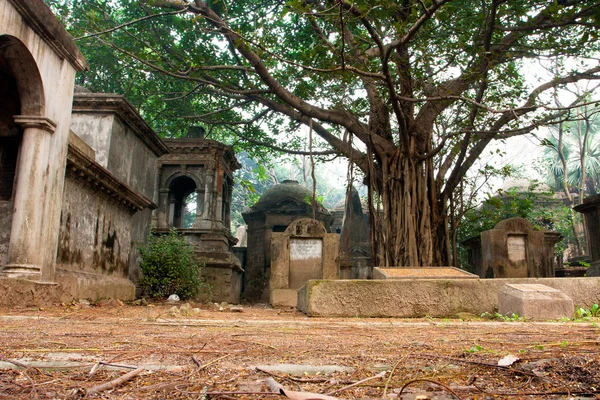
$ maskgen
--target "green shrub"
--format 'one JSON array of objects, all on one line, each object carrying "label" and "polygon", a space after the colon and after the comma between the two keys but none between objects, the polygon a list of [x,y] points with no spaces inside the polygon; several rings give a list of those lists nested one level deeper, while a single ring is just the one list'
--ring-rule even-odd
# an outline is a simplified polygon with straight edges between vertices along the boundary
[{"label": "green shrub", "polygon": [[175,229],[171,229],[167,235],[150,234],[147,243],[139,247],[141,257],[140,268],[142,272],[142,276],[138,283],[146,295],[153,297],[166,297],[172,294],[176,294],[182,299],[194,298],[201,290],[207,290],[207,285],[201,282],[201,266],[196,263],[194,256],[193,246],[186,241],[185,237],[179,235]]}]

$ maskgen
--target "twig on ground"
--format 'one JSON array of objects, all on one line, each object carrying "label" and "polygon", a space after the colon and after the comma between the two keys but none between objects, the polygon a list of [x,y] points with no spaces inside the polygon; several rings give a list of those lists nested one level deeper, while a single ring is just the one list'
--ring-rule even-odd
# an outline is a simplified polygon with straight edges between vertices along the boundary
[{"label": "twig on ground", "polygon": [[[327,395],[332,395],[348,389],[359,385],[369,381],[382,378],[386,375],[387,371],[383,371],[375,375],[364,379],[353,383],[336,390],[328,392]],[[385,398],[385,393],[384,396]]]},{"label": "twig on ground", "polygon": [[213,364],[221,360],[231,356],[233,354],[227,354],[225,355],[212,360],[207,363],[203,365],[198,367],[198,371],[204,370],[204,369]]},{"label": "twig on ground", "polygon": [[101,392],[107,390],[113,389],[127,382],[135,377],[145,370],[144,368],[139,368],[127,373],[116,379],[97,386],[91,388],[86,391],[86,395],[96,394]]},{"label": "twig on ground", "polygon": [[385,398],[387,394],[388,387],[392,377],[393,376],[395,371],[401,362],[405,360],[407,357],[406,355],[398,360],[390,372],[390,373],[387,380],[386,381],[383,393],[383,397]]},{"label": "twig on ground", "polygon": [[399,393],[398,394],[398,398],[400,399],[405,388],[412,384],[412,383],[419,382],[427,382],[435,384],[440,386],[449,392],[453,395],[459,400],[461,400],[460,396],[454,392],[451,388],[444,384],[440,382],[433,380],[421,378],[422,379],[414,379],[407,382],[403,385]]},{"label": "twig on ground", "polygon": [[289,376],[285,376],[276,374],[260,368],[255,366],[255,370],[266,374],[279,379],[293,381],[293,382],[308,383],[315,383],[326,382],[330,380],[331,379],[323,378],[317,378],[311,379],[301,378],[297,378]]},{"label": "twig on ground", "polygon": [[500,369],[528,376],[539,379],[548,381],[548,379],[529,372],[523,370],[499,365],[495,364],[477,361],[463,359],[452,357],[440,355],[428,354],[415,354],[415,357],[424,358],[431,358],[444,359],[458,362],[489,367],[492,368]]},{"label": "twig on ground", "polygon": [[201,363],[194,357],[196,356],[193,356],[191,357],[193,362],[195,363],[198,368],[201,368]]},{"label": "twig on ground", "polygon": [[0,361],[4,361],[27,370],[31,369],[42,375],[50,376],[51,375],[47,373],[42,371],[37,367],[31,366],[24,363],[18,362],[20,361],[13,360],[0,356]]},{"label": "twig on ground", "polygon": [[243,340],[241,339],[230,339],[231,341],[248,343],[253,344],[264,346],[270,348],[274,350],[278,350],[274,346],[267,344],[259,342]]}]

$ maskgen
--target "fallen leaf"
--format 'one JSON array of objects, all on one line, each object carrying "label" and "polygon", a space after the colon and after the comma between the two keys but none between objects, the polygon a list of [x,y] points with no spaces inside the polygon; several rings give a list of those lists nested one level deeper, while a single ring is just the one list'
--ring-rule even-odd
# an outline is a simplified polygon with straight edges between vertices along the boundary
[{"label": "fallen leaf", "polygon": [[509,354],[498,361],[498,366],[508,367],[515,363],[515,362],[519,360],[519,358]]}]

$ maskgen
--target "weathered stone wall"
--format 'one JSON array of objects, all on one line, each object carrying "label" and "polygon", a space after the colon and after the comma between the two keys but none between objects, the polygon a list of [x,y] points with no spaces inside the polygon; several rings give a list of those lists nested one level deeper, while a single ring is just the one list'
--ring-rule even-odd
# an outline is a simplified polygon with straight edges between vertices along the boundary
[{"label": "weathered stone wall", "polygon": [[152,152],[139,138],[126,128],[123,122],[117,118],[113,125],[107,169],[124,182],[133,190],[142,194],[150,198],[154,195],[157,155]]},{"label": "weathered stone wall", "polygon": [[233,304],[239,303],[241,290],[241,273],[239,270],[226,267],[222,268],[214,267],[204,267],[202,270],[202,278],[204,282],[210,285],[209,296],[205,294],[201,294],[200,298],[202,299],[206,297],[211,300],[215,300],[220,302],[224,301]]},{"label": "weathered stone wall", "polygon": [[128,276],[130,253],[135,250],[131,245],[131,224],[132,212],[127,208],[102,192],[98,192],[68,175],[65,181],[65,193],[62,210],[57,261],[57,269],[94,273],[104,275],[112,275],[126,278]]},{"label": "weathered stone wall", "polygon": [[0,201],[0,265],[5,265],[7,256],[10,238],[10,228],[12,221],[12,217],[13,201]]},{"label": "weathered stone wall", "polygon": [[71,119],[71,130],[88,145],[95,151],[95,161],[105,168],[108,168],[108,164],[111,136],[111,132],[114,122],[115,116],[111,114],[91,114],[74,112]]}]

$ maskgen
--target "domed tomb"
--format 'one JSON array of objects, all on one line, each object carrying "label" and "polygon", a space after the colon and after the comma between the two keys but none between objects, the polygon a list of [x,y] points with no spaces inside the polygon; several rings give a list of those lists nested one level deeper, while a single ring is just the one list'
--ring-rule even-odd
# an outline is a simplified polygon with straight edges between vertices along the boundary
[{"label": "domed tomb", "polygon": [[[248,299],[253,300],[263,299],[268,301],[269,295],[267,285],[270,273],[271,232],[284,232],[289,225],[294,221],[301,218],[313,218],[313,209],[311,201],[312,193],[309,189],[301,185],[296,180],[286,180],[281,183],[269,188],[253,206],[243,211],[242,215],[248,227],[247,261],[245,267],[243,296]],[[328,232],[334,219],[326,208],[317,202],[315,212],[315,219],[321,221]]]}]

